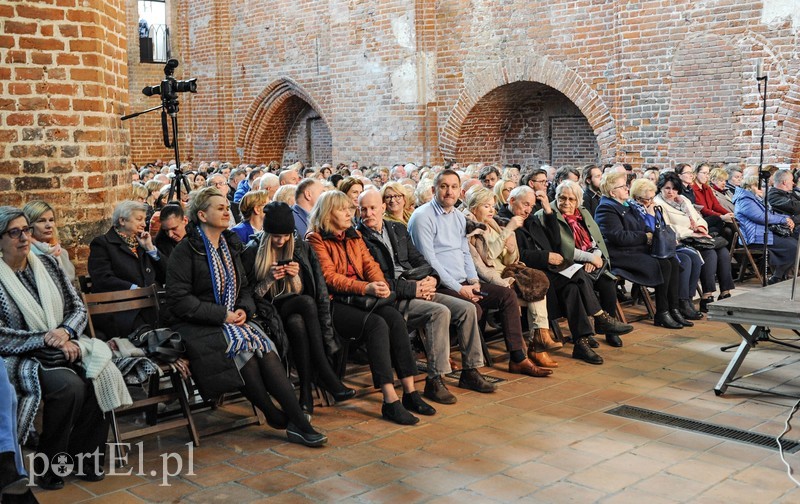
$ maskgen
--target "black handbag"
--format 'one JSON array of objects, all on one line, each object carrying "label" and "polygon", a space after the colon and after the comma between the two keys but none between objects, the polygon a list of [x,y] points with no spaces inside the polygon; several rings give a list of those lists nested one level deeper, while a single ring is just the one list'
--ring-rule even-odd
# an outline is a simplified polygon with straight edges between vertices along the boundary
[{"label": "black handbag", "polygon": [[662,207],[658,206],[654,206],[655,218],[655,224],[654,228],[650,254],[653,257],[660,259],[667,259],[675,256],[677,244],[677,236],[673,229],[667,225],[663,217]]},{"label": "black handbag", "polygon": [[395,292],[391,292],[389,296],[385,298],[380,298],[376,296],[370,295],[340,294],[333,294],[333,301],[348,305],[361,310],[371,312],[380,307],[393,304],[396,300],[396,296]]},{"label": "black handbag", "polygon": [[792,232],[788,225],[784,224],[769,224],[768,229],[775,235],[783,237],[788,237],[792,236]]},{"label": "black handbag", "polygon": [[409,269],[404,271],[399,277],[401,279],[413,281],[420,281],[427,277],[435,274],[434,269],[430,265],[426,264],[420,266]]},{"label": "black handbag", "polygon": [[185,354],[185,346],[179,333],[168,328],[153,329],[148,325],[142,325],[131,333],[127,337],[134,345],[144,350],[147,356],[166,363],[173,363]]}]

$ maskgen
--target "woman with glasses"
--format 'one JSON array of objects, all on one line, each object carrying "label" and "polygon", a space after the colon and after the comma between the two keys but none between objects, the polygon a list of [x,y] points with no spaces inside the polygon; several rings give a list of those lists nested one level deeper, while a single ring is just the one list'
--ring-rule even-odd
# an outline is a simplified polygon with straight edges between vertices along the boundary
[{"label": "woman with glasses", "polygon": [[654,325],[674,329],[680,329],[688,325],[679,312],[680,267],[676,258],[658,259],[650,256],[654,227],[652,221],[629,203],[629,190],[626,184],[627,174],[616,172],[604,173],[601,183],[602,196],[594,217],[603,236],[609,253],[612,273],[634,283],[655,288],[656,306]]},{"label": "woman with glasses", "polygon": [[674,172],[683,183],[682,196],[685,196],[692,204],[696,204],[694,191],[692,189],[696,177],[695,170],[689,163],[680,163],[676,165]]},{"label": "woman with glasses", "polygon": [[[725,299],[730,297],[730,291],[735,288],[731,271],[731,259],[726,240],[714,240],[709,231],[709,226],[706,221],[687,198],[683,196],[684,190],[681,179],[675,174],[667,172],[661,176],[657,186],[659,193],[655,200],[655,204],[662,207],[665,220],[675,232],[679,241],[698,250],[704,260],[700,280],[703,291],[700,302],[700,312],[707,312],[709,304],[714,300],[713,295],[716,290],[716,281],[719,282],[720,293],[718,299]],[[689,242],[694,238],[703,239],[709,243],[708,247],[701,248]]]},{"label": "woman with glasses", "polygon": [[[692,302],[700,276],[703,260],[698,251],[690,247],[683,246],[678,243],[676,250],[676,257],[680,265],[679,311],[687,321],[703,319],[702,313],[696,310]],[[649,180],[634,180],[631,186],[629,203],[641,214],[652,228],[655,223],[655,206],[654,201],[657,189],[657,185]]]},{"label": "woman with glasses", "polygon": [[727,182],[730,176],[727,170],[720,168],[714,168],[709,174],[709,184],[717,200],[722,208],[729,212],[735,212],[735,206],[732,200],[732,196],[727,189]]},{"label": "woman with glasses", "polygon": [[[420,420],[409,411],[425,415],[435,415],[435,409],[423,401],[415,389],[414,378],[417,372],[403,315],[391,304],[377,305],[371,310],[334,298],[332,305],[332,320],[334,328],[339,334],[365,342],[374,386],[380,389],[383,395],[382,418],[403,425],[415,424]],[[342,191],[332,191],[321,194],[310,215],[307,240],[317,255],[328,291],[333,294],[356,297],[388,298],[391,292],[379,264],[373,258],[360,234],[352,225],[355,208],[350,197]],[[402,384],[404,394],[401,402],[394,388],[393,367]]]},{"label": "woman with glasses", "polygon": [[388,182],[381,187],[380,191],[383,202],[386,206],[385,219],[401,223],[407,225],[410,217],[414,210],[413,201],[413,194],[408,187],[398,182]]},{"label": "woman with glasses", "polygon": [[[4,360],[8,377],[16,392],[19,404],[15,412],[20,444],[24,443],[33,425],[39,406],[43,402],[42,428],[37,450],[43,456],[34,458],[35,473],[44,475],[34,481],[39,487],[51,490],[63,488],[64,480],[49,467],[43,467],[43,460],[51,461],[59,452],[72,456],[100,451],[99,465],[92,464],[93,457],[86,458],[82,479],[93,482],[103,479],[103,458],[110,417],[104,418],[92,384],[77,364],[81,357],[81,350],[77,342],[87,325],[87,311],[78,294],[55,259],[48,255],[37,255],[31,252],[32,227],[21,209],[3,205],[0,210],[0,360]],[[63,363],[50,365],[42,354],[49,351],[63,357]]]}]

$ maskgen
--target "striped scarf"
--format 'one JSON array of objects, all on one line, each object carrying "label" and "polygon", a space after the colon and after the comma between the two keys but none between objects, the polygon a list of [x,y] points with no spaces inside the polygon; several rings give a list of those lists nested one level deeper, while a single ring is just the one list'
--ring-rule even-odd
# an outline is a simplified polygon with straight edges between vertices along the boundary
[{"label": "striped scarf", "polygon": [[[221,237],[218,250],[213,247],[202,229],[198,225],[198,231],[204,243],[210,271],[215,302],[226,307],[228,311],[234,312],[237,299],[238,285],[234,262],[225,239]],[[268,340],[254,328],[246,323],[240,326],[228,323],[223,323],[223,330],[229,343],[225,354],[230,358],[243,351],[270,351]]]}]

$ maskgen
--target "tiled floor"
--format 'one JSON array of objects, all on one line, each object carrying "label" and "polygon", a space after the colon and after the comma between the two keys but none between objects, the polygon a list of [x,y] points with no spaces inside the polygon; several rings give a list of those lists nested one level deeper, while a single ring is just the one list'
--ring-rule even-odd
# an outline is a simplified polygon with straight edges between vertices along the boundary
[{"label": "tiled floor", "polygon": [[[329,501],[470,503],[491,502],[630,502],[650,504],[672,502],[800,502],[800,492],[788,478],[775,451],[670,428],[624,419],[603,412],[617,405],[628,404],[775,436],[781,431],[793,399],[732,390],[718,398],[712,390],[731,355],[719,352],[719,346],[738,341],[725,324],[703,321],[690,330],[670,331],[640,321],[619,350],[601,344],[605,365],[593,366],[570,359],[567,348],[555,354],[561,366],[552,377],[536,379],[507,374],[500,363],[486,372],[507,379],[492,396],[450,388],[458,397],[458,404],[438,407],[439,413],[412,427],[401,427],[379,419],[379,395],[370,394],[340,406],[316,408],[314,423],[329,434],[330,443],[322,449],[310,449],[287,443],[283,434],[266,427],[252,427],[207,438],[193,451],[193,476],[184,465],[182,475],[168,479],[169,486],[162,486],[162,452],[187,453],[185,430],[174,430],[167,436],[143,438],[143,456],[132,456],[131,469],[144,475],[109,476],[102,482],[91,484],[70,479],[64,491],[36,493],[41,502],[62,504],[81,501],[120,504],[139,502],[325,502]],[[744,363],[747,370],[771,362],[795,360],[796,355],[769,345],[760,345]],[[800,365],[787,366],[754,379],[765,385],[791,390],[800,373]],[[793,466],[800,469],[800,455],[786,456]],[[776,336],[790,337],[788,332],[775,331]]]}]

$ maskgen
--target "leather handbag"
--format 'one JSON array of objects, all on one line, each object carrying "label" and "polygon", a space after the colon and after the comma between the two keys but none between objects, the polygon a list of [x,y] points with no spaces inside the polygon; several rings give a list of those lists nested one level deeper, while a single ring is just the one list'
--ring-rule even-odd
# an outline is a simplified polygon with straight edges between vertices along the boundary
[{"label": "leather handbag", "polygon": [[677,237],[675,232],[666,223],[663,216],[663,212],[660,206],[654,206],[655,218],[655,222],[650,254],[653,257],[660,259],[667,259],[675,256],[677,244]]},{"label": "leather handbag", "polygon": [[153,329],[148,325],[143,325],[138,328],[127,337],[136,347],[143,348],[147,356],[166,363],[173,363],[185,354],[185,346],[179,333],[168,328]]},{"label": "leather handbag", "polygon": [[389,296],[385,298],[380,298],[376,296],[370,295],[340,294],[333,294],[333,301],[348,305],[361,310],[371,312],[380,307],[393,304],[396,300],[396,294],[392,291]]},{"label": "leather handbag", "polygon": [[784,224],[769,224],[768,229],[775,235],[783,237],[790,237],[792,234],[792,232],[788,225]]},{"label": "leather handbag", "polygon": [[404,271],[399,277],[401,279],[413,281],[420,281],[427,277],[435,274],[434,270],[429,264],[425,264],[420,266],[409,269]]}]

